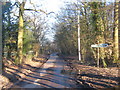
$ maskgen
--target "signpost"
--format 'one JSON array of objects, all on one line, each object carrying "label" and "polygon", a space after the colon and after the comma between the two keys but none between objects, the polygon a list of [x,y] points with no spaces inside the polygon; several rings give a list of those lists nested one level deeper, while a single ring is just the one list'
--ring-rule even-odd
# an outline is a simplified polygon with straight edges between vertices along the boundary
[{"label": "signpost", "polygon": [[103,48],[111,46],[109,45],[111,44],[104,43],[102,44],[94,44],[90,46],[93,48],[98,48],[98,52],[97,59],[98,59],[97,61],[97,65],[99,68],[99,48],[102,47]]},{"label": "signpost", "polygon": [[106,43],[102,44],[94,44],[90,46],[94,48],[103,47],[109,47],[109,44],[104,44]]}]

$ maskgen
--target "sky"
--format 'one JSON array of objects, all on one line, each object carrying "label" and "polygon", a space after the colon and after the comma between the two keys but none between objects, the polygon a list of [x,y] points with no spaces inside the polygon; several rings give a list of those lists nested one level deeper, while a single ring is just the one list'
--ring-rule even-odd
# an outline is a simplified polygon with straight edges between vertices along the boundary
[{"label": "sky", "polygon": [[[52,30],[54,22],[56,21],[55,17],[55,13],[56,14],[59,12],[60,8],[64,6],[66,4],[63,2],[76,2],[76,0],[31,0],[31,2],[35,4],[41,9],[47,12],[47,13],[51,12],[55,12],[51,14],[47,17],[46,18],[48,19],[48,23],[46,24],[49,24],[50,28],[49,29],[49,35],[48,33],[47,38],[50,38],[48,39],[52,41],[54,36],[54,30]],[[27,8],[31,8],[32,7],[30,3],[29,4],[29,0],[27,0],[26,6]],[[14,2],[17,0],[15,0],[10,0]],[[19,0],[17,1],[22,1],[21,2],[24,0]],[[83,1],[88,1],[86,0],[80,0]],[[109,1],[114,1],[112,0],[106,0]]]},{"label": "sky", "polygon": [[[50,28],[50,31],[49,34],[47,36],[49,38],[49,40],[53,41],[54,38],[53,37],[54,37],[54,30],[52,30],[53,27],[52,26],[56,20],[55,18],[55,14],[57,14],[62,6],[63,7],[65,5],[65,2],[72,2],[72,3],[76,3],[77,2],[77,0],[31,0],[32,2],[37,4],[39,5],[42,4],[42,8],[43,8],[43,10],[46,10],[49,13],[49,12],[55,12],[55,14],[52,14],[49,17],[48,23],[50,25],[51,28]],[[80,0],[84,2],[86,1],[97,1],[97,0]],[[109,1],[111,2],[115,0],[106,0],[106,1]],[[101,1],[101,0],[98,0],[98,1]],[[105,0],[102,0],[102,1],[105,1]]]},{"label": "sky", "polygon": [[[51,12],[55,12],[53,13],[52,13],[47,16],[44,14],[42,14],[42,16],[47,18],[47,23],[46,23],[49,27],[49,33],[45,36],[51,41],[53,41],[54,37],[54,33],[55,35],[54,30],[55,29],[52,29],[55,22],[56,21],[55,16],[58,12],[60,10],[60,6],[61,8],[64,4],[64,1],[66,0],[31,0],[31,2],[38,6],[38,9],[40,9],[48,13]],[[30,4],[29,0],[27,0],[27,2],[25,6],[25,8],[29,8],[34,7]],[[16,1],[14,0],[13,0],[11,1]],[[18,1],[23,1],[21,0],[20,0]],[[28,12],[27,12],[28,14],[30,13]]]},{"label": "sky", "polygon": [[[37,8],[40,9],[48,13],[50,12],[54,12],[55,13],[51,13],[50,16],[49,14],[47,18],[46,15],[44,14],[42,15],[46,17],[48,21],[47,23],[49,26],[49,33],[50,34],[46,35],[49,40],[52,41],[53,41],[54,34],[54,30],[52,29],[53,27],[53,25],[55,22],[56,21],[55,16],[59,11],[62,6],[63,6],[65,1],[71,1],[69,0],[32,0],[30,1],[39,7]],[[27,0],[27,3],[25,4],[25,8],[31,8],[34,6],[32,5],[31,5],[29,1],[31,0],[29,0]],[[17,1],[21,2],[24,0],[11,0],[9,1],[13,2]],[[29,14],[30,16],[30,12],[26,12]],[[8,1],[10,0],[6,0]],[[16,14],[18,14],[17,12]]]},{"label": "sky", "polygon": [[[49,33],[46,35],[49,40],[52,41],[53,41],[54,37],[54,33],[55,35],[53,26],[56,21],[55,16],[56,18],[56,14],[61,10],[59,9],[65,5],[65,3],[63,2],[74,1],[76,0],[27,0],[26,5],[25,3],[25,8],[29,8],[27,9],[31,8],[32,10],[33,6],[33,5],[30,4],[30,1],[35,5],[39,6],[37,7],[38,11],[40,9],[48,13],[51,12],[55,12],[53,13],[52,13],[47,16],[44,14],[41,15],[47,19],[47,23],[46,23],[49,27]],[[7,1],[13,2],[13,3],[18,1],[21,2],[24,0],[1,0],[5,2],[5,1],[9,2]],[[15,15],[17,15],[17,17],[19,13],[17,12],[20,10],[16,9],[12,11],[15,11]],[[26,10],[25,14],[28,13],[26,14],[30,15],[30,12],[27,12]]]},{"label": "sky", "polygon": [[47,8],[47,12],[54,12],[54,14],[52,14],[48,17],[51,17],[49,18],[49,22],[48,22],[51,28],[50,27],[50,31],[48,35],[46,36],[50,39],[49,40],[53,41],[54,37],[54,33],[55,35],[54,30],[55,29],[52,29],[54,24],[56,20],[55,18],[55,14],[57,14],[62,6],[64,5],[64,0],[43,0],[43,5],[45,6],[43,6],[46,10]]},{"label": "sky", "polygon": [[49,30],[49,34],[46,35],[47,38],[51,41],[53,41],[54,37],[54,33],[55,35],[54,30],[55,29],[52,29],[54,24],[56,20],[55,18],[55,14],[57,14],[60,9],[61,6],[63,6],[63,0],[42,0],[41,3],[43,6],[42,6],[44,10],[46,10],[49,14],[49,12],[53,12],[55,13],[51,13],[48,17]]},{"label": "sky", "polygon": [[[71,1],[69,0],[31,0],[31,2],[38,5],[39,7],[40,5],[40,8],[48,13],[50,12],[54,12],[55,13],[51,13],[48,17],[45,18],[48,18],[48,22],[47,23],[49,26],[49,34],[46,35],[47,38],[51,41],[53,41],[54,37],[54,33],[55,35],[53,26],[55,22],[56,21],[55,16],[59,11],[61,7],[63,7],[65,3],[63,2],[67,1]],[[31,4],[26,4],[26,7],[29,7],[30,5]]]}]

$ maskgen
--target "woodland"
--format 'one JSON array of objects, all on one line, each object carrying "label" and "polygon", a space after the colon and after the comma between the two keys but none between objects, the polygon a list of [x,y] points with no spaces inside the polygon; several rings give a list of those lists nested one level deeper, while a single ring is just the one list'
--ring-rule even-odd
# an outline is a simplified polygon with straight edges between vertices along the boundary
[{"label": "woodland", "polygon": [[[46,51],[57,51],[63,54],[68,55],[78,55],[78,37],[77,32],[78,24],[78,20],[77,16],[81,17],[80,18],[79,22],[80,26],[80,41],[81,55],[82,61],[88,61],[92,60],[96,61],[99,55],[100,63],[105,67],[110,64],[115,63],[119,63],[120,49],[120,44],[119,46],[120,40],[120,27],[119,23],[120,13],[120,7],[119,2],[82,2],[78,1],[78,3],[68,3],[64,6],[56,17],[57,21],[54,25],[55,34],[53,43],[51,42],[45,38],[45,35],[47,31],[47,27],[45,18],[42,18],[42,15],[47,13],[40,9],[36,9],[36,7],[32,2],[31,4],[33,5],[34,9],[24,8],[25,6],[26,0],[23,0],[23,2],[14,2],[16,3],[7,2],[3,3],[1,11],[2,11],[2,32],[1,30],[2,36],[2,56],[7,58],[8,59],[14,58],[14,62],[17,64],[21,64],[23,61],[23,57],[29,54],[30,55],[32,55],[28,53],[34,53],[35,57],[36,56],[40,53],[44,53]],[[100,44],[103,43],[107,43],[111,45],[108,47],[104,47],[96,48],[91,48],[92,43],[93,44]],[[24,12],[31,12],[33,15],[33,17],[30,16],[25,14]],[[14,9],[18,10],[19,14],[17,15],[15,14],[15,10],[12,10]],[[56,50],[52,50],[54,46],[56,46]]]},{"label": "woodland", "polygon": [[[72,3],[66,4],[65,8],[62,8],[60,14],[57,19],[58,21],[55,26],[56,31],[55,40],[60,52],[67,55],[78,55],[78,22],[78,16],[80,17],[79,21],[80,29],[80,44],[81,60],[82,62],[87,61],[87,63],[92,62],[90,61],[97,63],[98,59],[100,60],[100,65],[104,67],[106,67],[115,63],[120,63],[119,61],[120,53],[120,19],[120,3],[118,2],[82,2],[78,1],[78,3]],[[106,43],[110,45],[108,47],[92,48],[91,45],[94,44],[104,44],[102,43]]]},{"label": "woodland", "polygon": [[[49,55],[55,52],[58,52],[58,55],[62,57],[77,57],[74,61],[83,65],[88,65],[100,68],[119,67],[120,65],[120,3],[119,1],[109,2],[105,0],[104,0],[100,2],[82,2],[81,0],[77,0],[77,4],[76,2],[65,2],[65,4],[55,16],[56,20],[56,21],[53,26],[54,32],[55,32],[54,39],[55,40],[51,41],[45,36],[50,33],[49,32],[49,26],[47,25],[47,21],[46,16],[51,14],[41,9],[41,6],[38,6],[31,2],[31,0],[22,0],[22,2],[0,2],[0,16],[2,20],[0,22],[0,33],[1,37],[0,39],[1,43],[1,47],[2,53],[0,54],[2,58],[2,71],[6,67],[6,63],[9,64],[11,61],[13,65],[18,66],[22,65],[27,61],[40,57],[40,55]],[[79,27],[80,37],[80,48],[81,60],[78,60],[78,29]],[[91,45],[95,45],[98,44],[106,44],[109,46],[105,47],[91,47]],[[26,7],[25,6],[28,1],[32,6],[32,8]]]}]

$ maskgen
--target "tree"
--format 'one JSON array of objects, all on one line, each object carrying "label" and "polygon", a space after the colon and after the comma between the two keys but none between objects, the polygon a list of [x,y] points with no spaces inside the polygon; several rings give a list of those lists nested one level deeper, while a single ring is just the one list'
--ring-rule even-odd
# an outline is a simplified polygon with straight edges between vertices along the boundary
[{"label": "tree", "polygon": [[[105,3],[99,2],[92,2],[90,6],[91,6],[92,14],[92,19],[91,17],[93,23],[94,21],[93,25],[92,23],[94,29],[93,29],[96,33],[96,40],[98,41],[96,41],[98,44],[103,43],[105,43],[104,33],[105,29],[104,22],[103,24],[104,20],[103,18],[106,17],[103,15],[105,15],[104,11],[101,11],[101,12],[96,9],[99,9],[105,7]],[[107,65],[105,61],[105,49],[104,48],[100,48],[98,52],[96,53],[101,53],[97,55],[101,55],[97,57],[101,57],[98,59],[101,59],[104,67],[108,66]]]},{"label": "tree", "polygon": [[119,55],[120,57],[119,53],[120,55],[119,47],[120,49],[119,45],[120,47],[119,43],[120,45],[119,41],[120,35],[119,37],[120,31],[119,32],[120,27],[119,22],[120,24],[119,20],[120,22],[119,17],[120,13],[119,15],[120,11],[120,2],[117,2],[116,0],[115,4],[114,15],[114,25],[115,23],[114,32],[114,61],[115,63],[118,59],[119,61]]},{"label": "tree", "polygon": [[23,42],[24,28],[24,22],[23,15],[25,10],[29,11],[42,12],[46,14],[47,13],[40,9],[38,10],[34,9],[36,10],[32,9],[25,9],[26,0],[23,0],[22,3],[18,2],[19,4],[19,26],[18,35],[18,39],[17,44],[18,42],[17,47],[17,52],[18,50],[16,62],[17,64],[21,64],[23,59]]},{"label": "tree", "polygon": [[2,9],[3,9],[3,55],[4,57],[7,53],[7,58],[10,59],[11,59],[11,52],[15,50],[16,46],[16,40],[17,42],[16,38],[18,36],[14,34],[16,34],[17,26],[16,22],[12,21],[15,19],[12,17],[11,16],[12,12],[11,12],[14,6],[15,5],[10,2],[5,2]]},{"label": "tree", "polygon": [[23,27],[24,22],[23,17],[24,9],[26,1],[27,0],[23,0],[22,3],[18,4],[20,5],[19,10],[19,24],[18,37],[17,50],[18,51],[17,56],[16,62],[17,64],[21,64],[22,63],[23,55],[23,38],[24,28],[23,30],[24,26]]},{"label": "tree", "polygon": [[[106,64],[112,63],[112,48],[111,46],[106,48],[99,48],[99,53],[96,48],[92,49],[91,46],[93,44],[99,43],[97,44],[106,43],[112,43],[113,37],[112,38],[113,32],[113,26],[114,28],[113,21],[113,12],[114,12],[113,8],[113,4],[111,1],[110,3],[106,2],[83,2],[79,1],[79,5],[76,5],[72,3],[67,4],[61,11],[62,11],[59,16],[57,25],[56,26],[56,36],[55,34],[56,39],[55,40],[58,46],[60,51],[68,54],[69,55],[73,54],[74,53],[74,55],[78,55],[75,52],[77,52],[77,36],[77,26],[75,23],[77,22],[77,18],[76,13],[79,9],[80,15],[80,25],[81,31],[80,29],[81,37],[81,52],[82,60],[86,62],[90,62],[91,60],[95,60],[96,63],[97,57],[98,55],[100,60],[100,65],[104,66],[105,67],[108,65]],[[76,10],[76,6],[78,6],[78,10]]]}]

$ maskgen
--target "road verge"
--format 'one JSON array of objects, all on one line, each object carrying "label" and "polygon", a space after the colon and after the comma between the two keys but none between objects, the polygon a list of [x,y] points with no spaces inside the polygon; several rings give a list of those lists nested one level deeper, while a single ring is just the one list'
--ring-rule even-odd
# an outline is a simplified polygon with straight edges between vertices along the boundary
[{"label": "road verge", "polygon": [[2,88],[6,89],[11,88],[15,85],[17,84],[25,78],[26,76],[27,75],[34,71],[35,71],[41,68],[45,62],[49,59],[49,56],[44,55],[44,56],[37,58],[33,58],[30,63],[24,63],[24,64],[19,66],[15,65],[10,64],[12,65],[7,64],[5,65],[5,69],[3,73],[3,76],[7,78],[8,78],[9,82],[6,83],[8,84],[3,85]]}]

